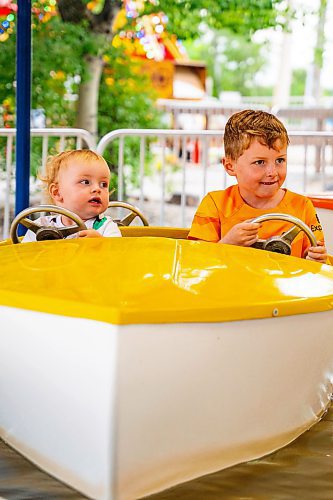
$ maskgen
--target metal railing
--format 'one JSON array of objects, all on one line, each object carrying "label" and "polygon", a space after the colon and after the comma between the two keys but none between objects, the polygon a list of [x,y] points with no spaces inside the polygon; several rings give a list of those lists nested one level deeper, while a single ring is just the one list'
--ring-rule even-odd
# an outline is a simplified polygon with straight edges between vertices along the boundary
[{"label": "metal railing", "polygon": [[[193,119],[196,118],[198,129],[203,129],[207,130],[216,128],[216,124],[220,128],[224,125],[227,119],[234,113],[246,109],[245,105],[240,103],[230,104],[223,103],[216,99],[210,98],[197,101],[193,100],[161,99],[157,99],[157,107],[171,116],[171,120],[170,127],[176,129],[185,129],[193,126]],[[251,103],[251,109],[259,109],[269,111],[269,107],[263,104],[257,104]]]},{"label": "metal railing", "polygon": [[[159,211],[160,215],[158,223],[163,226],[166,221],[166,203],[175,198],[180,205],[177,219],[173,225],[187,226],[194,210],[187,207],[189,198],[196,207],[206,191],[222,189],[235,182],[225,172],[221,164],[223,153],[223,131],[157,130],[136,130],[124,129],[108,133],[102,138],[97,147],[97,151],[104,155],[109,147],[114,148],[117,140],[118,154],[118,198],[123,200],[126,187],[126,195],[137,199],[139,207],[145,212],[145,200],[155,198],[160,204]],[[302,193],[333,190],[333,171],[332,162],[333,132],[302,132],[290,131],[291,143],[288,150],[288,172],[285,186]],[[135,137],[139,144],[137,155],[131,158],[130,165],[126,164],[124,154],[127,139]],[[155,183],[147,187],[147,171],[148,157],[152,152],[159,160],[150,159],[150,163],[158,163],[158,169],[155,169]],[[137,187],[130,185],[129,180],[134,168],[137,173]],[[177,169],[171,174],[173,166],[168,158],[170,152],[174,156],[173,161],[177,160]],[[167,184],[172,174],[173,178],[173,194],[168,193]],[[316,165],[316,156],[319,150],[320,158],[320,172]]]},{"label": "metal railing", "polygon": [[[129,199],[145,213],[149,208],[149,204],[154,203],[154,218],[147,217],[153,225],[188,226],[200,200],[208,191],[222,189],[235,182],[234,178],[227,175],[222,167],[223,147],[223,130],[210,130],[200,131],[192,130],[126,129],[113,131],[105,135],[96,146],[93,137],[87,132],[80,129],[32,129],[32,140],[37,137],[42,138],[42,148],[40,164],[44,165],[49,152],[49,138],[58,138],[56,146],[58,151],[86,146],[97,151],[108,158],[114,158],[116,151],[117,157],[114,167],[118,176],[118,186],[117,199],[122,200]],[[291,144],[288,150],[288,172],[286,182],[288,188],[298,192],[311,193],[333,190],[333,173],[332,158],[333,132],[290,131]],[[14,176],[14,151],[15,129],[0,129],[0,139],[5,140],[4,147],[3,181],[4,201],[3,205],[0,197],[0,226],[2,221],[3,237],[7,237],[14,203],[11,187]],[[320,158],[320,171],[316,166],[316,156],[319,150]]]},{"label": "metal railing", "polygon": [[219,100],[215,98],[210,98],[197,101],[168,99],[157,99],[157,107],[171,115],[171,120],[170,127],[175,128],[185,128],[192,118],[197,117],[198,128],[207,129],[216,128],[216,123],[220,129],[229,117],[235,112],[250,108],[268,111],[279,117],[285,124],[289,130],[310,130],[321,131],[328,130],[333,128],[333,106],[306,106],[272,107],[270,102],[250,102],[228,103]]},{"label": "metal railing", "polygon": [[[118,199],[123,199],[126,185],[126,195],[130,195],[126,180],[126,166],[124,161],[125,139],[131,137],[136,137],[140,143],[137,158],[133,158],[133,164],[129,166],[136,168],[138,175],[137,189],[133,190],[138,200],[139,208],[144,209],[144,201],[146,197],[145,186],[147,158],[147,153],[150,157],[151,162],[159,165],[157,169],[158,177],[156,184],[150,188],[150,196],[158,197],[160,201],[160,212],[159,225],[165,225],[165,204],[167,196],[167,177],[172,169],[177,169],[177,190],[181,211],[181,226],[186,225],[185,211],[187,194],[186,190],[188,170],[187,166],[200,165],[202,170],[200,194],[205,195],[207,188],[207,170],[210,163],[209,158],[209,152],[213,140],[222,152],[223,138],[223,131],[203,131],[144,129],[123,129],[110,132],[101,139],[97,146],[97,152],[103,155],[108,147],[113,146],[115,141],[119,139],[118,150]],[[172,154],[172,159],[167,157]]]},{"label": "metal railing", "polygon": [[[50,139],[53,138],[57,139],[56,144],[52,145],[54,151],[61,152],[67,149],[69,145],[73,149],[79,149],[83,147],[87,147],[91,149],[96,149],[96,141],[90,133],[83,129],[69,128],[36,128],[31,130],[31,141],[37,138],[42,140],[41,149],[41,155],[39,163],[41,168],[45,166],[47,158],[50,153]],[[9,227],[11,215],[11,193],[13,189],[12,182],[15,175],[14,156],[16,128],[0,128],[0,138],[4,139],[3,152],[2,168],[3,178],[2,177],[3,184],[3,222],[2,226],[3,238],[7,237],[9,233]],[[0,208],[1,210],[2,201],[0,198]],[[2,155],[0,152],[0,161]]]}]

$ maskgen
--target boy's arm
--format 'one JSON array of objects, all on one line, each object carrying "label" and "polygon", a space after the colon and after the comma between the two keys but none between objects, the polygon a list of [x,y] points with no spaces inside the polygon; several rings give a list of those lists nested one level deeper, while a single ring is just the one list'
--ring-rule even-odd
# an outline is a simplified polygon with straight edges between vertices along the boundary
[{"label": "boy's arm", "polygon": [[201,202],[194,216],[188,238],[192,240],[201,240],[211,242],[216,242],[220,241],[221,235],[221,227],[219,215],[217,208],[210,194],[207,194]]},{"label": "boy's arm", "polygon": [[254,223],[250,220],[248,220],[234,225],[222,239],[221,237],[220,243],[222,243],[248,247],[252,245],[257,242],[258,238],[258,232],[261,226],[261,223]]},{"label": "boy's arm", "polygon": [[250,221],[244,221],[239,223],[232,227],[228,233],[221,237],[221,224],[219,212],[212,196],[208,193],[203,199],[198,208],[194,217],[188,237],[188,239],[208,241],[209,242],[217,242],[242,246],[250,246],[257,241],[258,231],[262,224],[253,223]]},{"label": "boy's arm", "polygon": [[87,230],[82,230],[78,232],[78,237],[81,238],[91,238],[102,237],[102,236],[97,230],[93,229],[85,229]]}]

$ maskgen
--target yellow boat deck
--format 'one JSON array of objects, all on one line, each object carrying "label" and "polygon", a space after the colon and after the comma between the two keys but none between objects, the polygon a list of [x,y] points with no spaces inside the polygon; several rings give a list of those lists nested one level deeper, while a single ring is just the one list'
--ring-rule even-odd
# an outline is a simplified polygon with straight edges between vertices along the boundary
[{"label": "yellow boat deck", "polygon": [[3,244],[1,249],[0,290],[0,300],[2,305],[68,316],[94,319],[115,324],[201,322],[216,322],[290,315],[331,310],[333,306],[333,268],[302,259],[254,249],[169,238],[153,237],[131,237],[52,241],[15,245]]}]

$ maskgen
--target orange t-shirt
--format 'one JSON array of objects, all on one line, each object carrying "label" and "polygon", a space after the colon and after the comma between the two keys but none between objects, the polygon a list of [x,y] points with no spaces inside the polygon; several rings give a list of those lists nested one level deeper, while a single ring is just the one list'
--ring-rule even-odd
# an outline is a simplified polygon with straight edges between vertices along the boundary
[{"label": "orange t-shirt", "polygon": [[[318,241],[324,241],[324,236],[320,222],[311,200],[304,196],[297,194],[285,189],[285,195],[281,202],[275,207],[270,209],[262,209],[254,208],[246,204],[240,195],[238,185],[234,185],[222,191],[214,191],[209,193],[204,197],[199,206],[194,217],[188,237],[190,239],[197,239],[212,242],[218,242],[235,224],[269,213],[283,213],[295,216],[307,224],[314,234]],[[269,221],[263,223],[258,233],[259,239],[266,239],[272,236],[277,236],[291,228],[294,224],[283,221]],[[308,238],[302,230],[291,244],[292,248],[291,255],[299,257],[303,257],[305,251],[310,245]]]}]

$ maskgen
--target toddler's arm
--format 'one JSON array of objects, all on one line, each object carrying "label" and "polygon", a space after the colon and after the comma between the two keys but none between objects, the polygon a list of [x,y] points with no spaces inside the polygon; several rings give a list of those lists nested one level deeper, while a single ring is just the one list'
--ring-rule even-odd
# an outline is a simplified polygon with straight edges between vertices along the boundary
[{"label": "toddler's arm", "polygon": [[89,229],[83,230],[78,233],[78,237],[86,237],[90,238],[101,237],[121,237],[121,233],[119,228],[115,222],[109,217],[108,218],[108,219],[100,228],[96,229]]},{"label": "toddler's arm", "polygon": [[256,242],[258,238],[258,231],[262,225],[259,223],[254,223],[250,221],[245,221],[234,225],[224,237],[222,237],[219,243],[231,244],[241,246],[250,246]]},{"label": "toddler's arm", "polygon": [[81,238],[90,238],[103,237],[97,230],[93,229],[86,229],[88,230],[83,230],[78,232],[78,237]]}]

